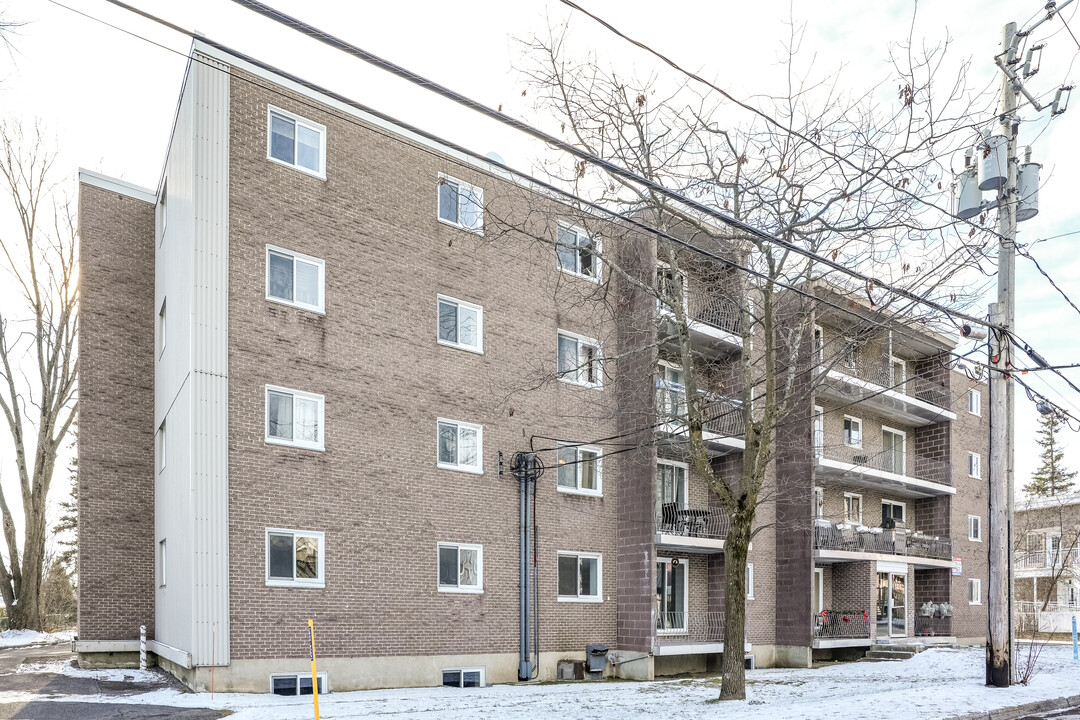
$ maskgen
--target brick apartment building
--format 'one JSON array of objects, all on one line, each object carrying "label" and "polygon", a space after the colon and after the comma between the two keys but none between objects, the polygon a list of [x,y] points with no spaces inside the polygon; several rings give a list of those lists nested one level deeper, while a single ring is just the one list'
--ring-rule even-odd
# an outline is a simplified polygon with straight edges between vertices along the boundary
[{"label": "brick apartment building", "polygon": [[[633,292],[596,259],[603,241],[643,278],[665,278],[656,239],[588,233],[572,211],[496,165],[221,46],[200,39],[193,47],[159,188],[154,192],[84,170],[80,175],[83,305],[81,342],[79,659],[86,664],[131,663],[141,624],[157,661],[194,688],[236,691],[303,693],[308,651],[306,620],[313,617],[325,690],[516,681],[519,641],[519,489],[508,467],[513,452],[534,449],[548,467],[535,492],[539,678],[554,680],[561,662],[583,660],[589,642],[612,649],[608,674],[636,679],[711,668],[722,649],[725,519],[704,481],[689,470],[680,438],[681,370],[657,341],[656,301]],[[985,634],[985,390],[944,363],[955,342],[925,327],[884,327],[870,309],[822,285],[798,406],[780,434],[768,485],[776,501],[763,505],[749,557],[746,653],[760,666],[807,666],[816,655],[889,642],[981,642]],[[721,367],[744,351],[737,315],[692,278],[684,284],[696,350]],[[705,438],[719,472],[737,472],[743,447],[740,413],[721,412],[706,427]],[[739,387],[719,374],[709,396],[722,408],[739,408]],[[881,330],[853,342],[849,331],[860,315]]]},{"label": "brick apartment building", "polygon": [[1072,618],[1080,609],[1080,564],[1077,560],[1080,549],[1080,493],[1072,492],[1043,497],[1032,497],[1017,503],[1014,522],[1014,602],[1015,622],[1019,632],[1071,632]]}]

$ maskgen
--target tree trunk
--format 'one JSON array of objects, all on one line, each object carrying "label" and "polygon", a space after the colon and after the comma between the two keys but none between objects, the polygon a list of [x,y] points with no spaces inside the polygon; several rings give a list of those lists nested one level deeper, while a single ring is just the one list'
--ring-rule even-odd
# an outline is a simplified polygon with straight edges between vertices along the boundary
[{"label": "tree trunk", "polygon": [[733,518],[724,548],[725,586],[724,611],[724,649],[721,660],[722,683],[719,700],[745,700],[745,674],[744,657],[746,618],[746,569],[752,517],[748,519],[740,515],[737,520]]}]

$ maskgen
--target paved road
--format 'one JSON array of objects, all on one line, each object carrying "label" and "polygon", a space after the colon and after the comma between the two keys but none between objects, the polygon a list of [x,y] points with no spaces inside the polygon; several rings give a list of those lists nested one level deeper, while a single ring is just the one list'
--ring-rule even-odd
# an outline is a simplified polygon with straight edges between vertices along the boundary
[{"label": "paved road", "polygon": [[[43,663],[69,659],[73,656],[66,646],[55,647],[21,648],[0,650],[0,692],[20,692],[36,695],[30,702],[0,702],[0,720],[154,720],[165,718],[184,720],[216,720],[222,716],[219,712],[206,709],[184,709],[166,706],[104,703],[95,701],[98,695],[129,695],[160,688],[169,681],[152,684],[144,683],[100,681],[89,678],[78,678],[50,673],[37,672],[20,674],[15,671],[24,663]],[[52,698],[58,695],[87,695],[87,702],[67,701],[59,702]]]},{"label": "paved road", "polygon": [[1069,720],[1080,719],[1080,708],[1068,708],[1070,709],[1058,710],[1038,714],[1026,715],[1016,720]]}]

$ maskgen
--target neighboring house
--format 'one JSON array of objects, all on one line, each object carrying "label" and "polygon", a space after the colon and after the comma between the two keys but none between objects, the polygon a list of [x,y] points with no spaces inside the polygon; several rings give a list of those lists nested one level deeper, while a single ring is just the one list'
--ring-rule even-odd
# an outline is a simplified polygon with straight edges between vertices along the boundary
[{"label": "neighboring house", "polygon": [[1080,493],[1074,492],[1046,497],[1030,497],[1016,503],[1014,519],[1014,607],[1020,629],[1066,632],[1071,631],[1071,618],[1080,608],[1080,564],[1077,559],[1080,548]]},{"label": "neighboring house", "polygon": [[[606,644],[618,659],[608,672],[635,679],[711,668],[723,647],[724,540],[728,519],[685,461],[679,408],[686,402],[681,369],[656,341],[655,302],[607,302],[607,295],[635,299],[596,259],[606,237],[586,232],[569,209],[484,160],[208,41],[194,43],[159,188],[154,192],[81,171],[80,606],[77,651],[84,666],[131,663],[144,625],[155,660],[195,689],[309,693],[307,619],[313,619],[324,690],[517,681],[519,637],[519,492],[509,459],[533,440],[549,470],[538,482],[535,505],[539,678],[554,679],[562,662],[581,662],[588,643]],[[848,339],[849,317],[821,305],[812,347],[841,349],[830,368],[807,356],[806,393],[781,433],[769,486],[777,501],[761,506],[747,574],[747,655],[761,666],[808,666],[815,654],[921,638],[982,642],[985,631],[985,388],[944,365],[954,341],[925,329]],[[744,351],[735,307],[693,276],[672,285],[686,295],[694,347],[721,368]],[[738,472],[743,444],[737,385],[721,372],[707,390],[713,413],[704,436],[720,472]],[[670,281],[650,242],[611,244],[622,259]],[[527,196],[533,232],[559,241],[545,248],[504,222]],[[951,617],[921,617],[927,603],[953,605]]]}]

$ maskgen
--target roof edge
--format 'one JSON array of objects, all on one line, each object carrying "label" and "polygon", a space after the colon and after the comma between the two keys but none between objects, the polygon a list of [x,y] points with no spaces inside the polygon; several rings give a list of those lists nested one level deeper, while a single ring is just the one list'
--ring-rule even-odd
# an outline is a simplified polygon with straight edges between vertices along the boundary
[{"label": "roof edge", "polygon": [[156,204],[157,196],[153,190],[83,168],[78,168],[78,182],[123,195],[152,204]]}]

